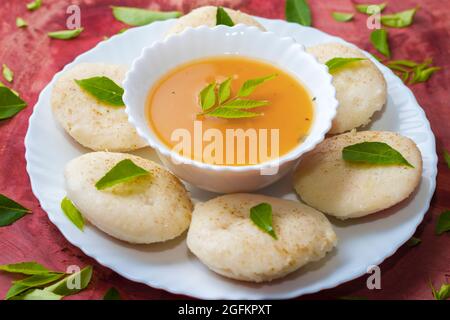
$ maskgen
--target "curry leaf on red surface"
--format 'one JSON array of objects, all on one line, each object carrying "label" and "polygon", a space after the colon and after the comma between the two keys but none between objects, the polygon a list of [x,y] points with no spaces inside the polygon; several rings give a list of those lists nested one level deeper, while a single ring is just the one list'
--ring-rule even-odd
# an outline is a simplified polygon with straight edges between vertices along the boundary
[{"label": "curry leaf on red surface", "polygon": [[380,4],[359,4],[355,5],[356,10],[362,13],[367,14],[372,14],[382,12],[385,8],[387,4],[386,3],[382,3]]},{"label": "curry leaf on red surface", "polygon": [[13,82],[14,76],[14,74],[12,70],[5,64],[3,64],[2,69],[2,73],[4,78],[9,82]]},{"label": "curry leaf on red surface", "polygon": [[3,271],[11,273],[18,273],[28,275],[40,275],[52,273],[59,273],[55,271],[52,271],[48,269],[42,265],[36,262],[30,261],[32,262],[24,262],[16,263],[12,264],[0,265],[0,271]]},{"label": "curry leaf on red surface", "polygon": [[435,231],[436,234],[439,235],[444,234],[442,233],[450,231],[450,210],[443,211],[440,215],[436,224]]},{"label": "curry leaf on red surface", "polygon": [[[44,288],[45,291],[61,296],[66,296],[74,294],[86,288],[91,280],[93,270],[92,266],[88,266],[80,271],[72,274],[52,285]],[[77,285],[73,285],[75,281]]]},{"label": "curry leaf on red surface", "polygon": [[[9,225],[13,223],[27,214],[31,212],[30,210],[24,207],[18,203],[7,197],[1,194],[0,195],[0,227]],[[1,104],[0,106],[0,120],[1,118]],[[0,88],[0,98],[1,96],[1,89],[4,88]],[[0,266],[0,270],[3,270],[2,266]]]},{"label": "curry leaf on red surface", "polygon": [[390,51],[388,39],[388,32],[384,29],[376,29],[371,33],[370,38],[371,42],[373,45],[379,52],[387,57],[390,57]]},{"label": "curry leaf on red surface", "polygon": [[50,38],[62,40],[68,40],[73,39],[79,36],[84,29],[82,28],[76,28],[78,29],[63,30],[48,32],[47,34]]},{"label": "curry leaf on red surface", "polygon": [[26,6],[29,11],[34,11],[38,9],[42,6],[42,0],[34,0],[34,1],[27,3],[27,5]]},{"label": "curry leaf on red surface", "polygon": [[381,23],[384,25],[389,27],[400,28],[406,27],[412,24],[415,15],[417,10],[417,8],[412,8],[414,9],[411,9],[396,13],[392,14],[384,15],[381,16]]},{"label": "curry leaf on red surface", "polygon": [[334,19],[335,20],[339,22],[347,22],[352,20],[354,16],[354,14],[353,13],[337,12],[332,12],[332,16]]},{"label": "curry leaf on red surface", "polygon": [[308,4],[306,0],[286,0],[286,5],[285,10],[286,20],[290,22],[294,22],[306,26],[311,26],[312,22],[311,11]]},{"label": "curry leaf on red surface", "polygon": [[116,288],[112,287],[104,294],[103,300],[121,300],[121,298],[120,294]]}]

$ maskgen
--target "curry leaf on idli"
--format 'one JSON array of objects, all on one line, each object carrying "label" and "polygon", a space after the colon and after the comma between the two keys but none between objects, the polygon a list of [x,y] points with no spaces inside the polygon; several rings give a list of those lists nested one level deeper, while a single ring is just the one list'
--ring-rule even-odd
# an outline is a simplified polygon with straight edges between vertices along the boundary
[{"label": "curry leaf on idli", "polygon": [[230,27],[234,26],[234,23],[231,18],[228,14],[222,7],[218,7],[217,9],[216,20],[216,25],[223,25],[230,26]]},{"label": "curry leaf on idli", "polygon": [[99,77],[86,78],[88,79],[75,80],[76,83],[88,93],[102,102],[112,106],[116,106],[120,107],[125,105],[122,99],[124,91],[123,88],[118,85],[112,80],[107,77],[103,76],[97,76]]},{"label": "curry leaf on idli", "polygon": [[122,183],[129,181],[141,176],[145,176],[150,175],[148,171],[136,165],[132,160],[128,159],[124,159],[116,164],[113,168],[108,171],[95,185],[98,190],[102,190],[113,186]]},{"label": "curry leaf on idli", "polygon": [[180,17],[182,13],[175,11],[170,12],[154,11],[140,8],[130,7],[116,6],[112,6],[113,16],[118,20],[126,24],[133,26],[141,26],[149,24],[156,21],[171,19]]}]

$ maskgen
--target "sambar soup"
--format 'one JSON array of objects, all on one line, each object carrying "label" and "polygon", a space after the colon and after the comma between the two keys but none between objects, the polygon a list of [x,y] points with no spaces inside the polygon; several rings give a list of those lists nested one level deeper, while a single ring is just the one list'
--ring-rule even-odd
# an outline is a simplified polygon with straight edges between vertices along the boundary
[{"label": "sambar soup", "polygon": [[220,56],[193,61],[177,67],[162,77],[149,91],[146,109],[149,125],[160,141],[170,149],[185,157],[210,164],[221,165],[254,165],[275,159],[288,153],[301,143],[309,132],[313,118],[313,100],[304,86],[295,77],[271,64],[254,59],[232,56]]}]

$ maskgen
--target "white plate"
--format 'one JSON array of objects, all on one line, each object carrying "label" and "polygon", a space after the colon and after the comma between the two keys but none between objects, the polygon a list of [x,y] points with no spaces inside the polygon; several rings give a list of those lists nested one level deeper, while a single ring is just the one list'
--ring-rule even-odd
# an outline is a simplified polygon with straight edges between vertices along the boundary
[{"label": "white plate", "polygon": [[[435,140],[425,115],[409,89],[387,68],[375,61],[385,76],[388,84],[388,103],[384,110],[376,116],[369,129],[388,130],[397,132],[414,140],[423,154],[424,166],[421,184],[413,196],[408,200],[384,213],[380,213],[371,217],[345,222],[332,221],[339,239],[338,248],[321,261],[307,266],[283,279],[265,284],[250,284],[228,280],[210,271],[188,252],[183,236],[169,242],[155,245],[130,245],[113,239],[91,226],[87,226],[83,234],[60,211],[60,201],[65,196],[63,170],[66,163],[88,151],[72,140],[55,121],[51,113],[50,98],[52,87],[59,73],[42,92],[31,116],[28,130],[25,140],[27,167],[33,191],[51,220],[59,229],[67,240],[100,263],[114,270],[126,278],[175,293],[208,299],[273,299],[289,298],[333,287],[362,275],[366,272],[368,266],[379,264],[393,253],[412,236],[427,210],[435,188],[435,179],[437,171],[437,158],[435,150]],[[129,30],[123,34],[115,36],[75,59],[66,69],[80,62],[131,63],[140,53],[143,48],[162,38],[174,20],[169,20]],[[291,36],[306,46],[331,41],[345,42],[315,29],[281,21],[257,18],[267,29],[283,36]],[[298,199],[292,189],[290,178],[288,177],[261,191],[265,194],[288,199]],[[194,201],[204,201],[216,195],[188,186]],[[150,150],[144,150],[136,153],[156,160],[156,155]]]}]

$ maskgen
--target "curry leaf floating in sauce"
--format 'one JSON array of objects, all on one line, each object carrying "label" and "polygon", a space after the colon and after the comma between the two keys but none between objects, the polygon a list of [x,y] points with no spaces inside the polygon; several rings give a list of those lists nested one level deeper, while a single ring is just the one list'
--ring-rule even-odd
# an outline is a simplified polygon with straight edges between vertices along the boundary
[{"label": "curry leaf floating in sauce", "polygon": [[33,1],[29,3],[28,2],[26,6],[29,11],[34,11],[40,8],[42,4],[42,0],[35,0]]},{"label": "curry leaf floating in sauce", "polygon": [[122,183],[127,182],[141,176],[149,175],[149,171],[146,170],[136,165],[131,159],[126,159],[119,162],[98,181],[95,185],[98,190],[102,190],[113,186]]},{"label": "curry leaf floating in sauce", "polygon": [[73,39],[79,36],[84,29],[83,28],[79,28],[77,29],[63,30],[55,31],[47,33],[48,37],[55,39],[64,40],[68,40]]},{"label": "curry leaf floating in sauce", "polygon": [[344,147],[342,151],[342,156],[345,161],[354,162],[373,164],[388,165],[404,165],[409,167],[414,168],[402,155],[401,153],[391,147],[387,144],[382,142],[364,142]]},{"label": "curry leaf floating in sauce", "polygon": [[277,240],[277,236],[273,228],[272,215],[272,206],[267,203],[262,203],[255,206],[250,209],[250,217],[254,224],[259,228],[270,235],[272,237]]},{"label": "curry leaf floating in sauce", "polygon": [[346,58],[336,57],[327,61],[326,64],[329,70],[329,73],[333,73],[343,67],[354,62],[365,60],[368,60],[364,58]]},{"label": "curry leaf floating in sauce", "polygon": [[285,10],[286,20],[290,22],[294,22],[306,26],[311,26],[312,22],[311,11],[308,4],[306,0],[286,0],[286,5]]},{"label": "curry leaf floating in sauce", "polygon": [[126,24],[133,26],[141,26],[149,24],[153,22],[158,21],[165,20],[173,18],[177,18],[181,16],[181,13],[176,11],[166,12],[154,11],[140,8],[130,7],[116,6],[112,6],[112,11],[114,18]]},{"label": "curry leaf floating in sauce", "polygon": [[411,9],[396,13],[392,14],[384,15],[381,16],[381,23],[384,25],[389,27],[400,28],[406,27],[412,24],[417,8],[412,8],[414,9]]},{"label": "curry leaf floating in sauce", "polygon": [[237,100],[232,100],[222,105],[222,107],[228,108],[245,109],[249,109],[267,105],[269,104],[269,102],[264,100],[264,101],[255,100],[241,99],[235,99]]},{"label": "curry leaf floating in sauce", "polygon": [[250,112],[232,108],[222,107],[218,108],[211,112],[206,115],[208,115],[213,117],[231,119],[246,118],[250,118],[262,115],[260,113]]},{"label": "curry leaf floating in sauce", "polygon": [[382,54],[388,57],[390,57],[390,50],[388,40],[388,32],[384,29],[376,29],[371,33],[370,38],[371,42],[376,49]]},{"label": "curry leaf floating in sauce", "polygon": [[206,115],[214,117],[231,119],[255,117],[262,115],[261,113],[251,112],[241,109],[251,109],[267,105],[270,103],[264,100],[258,100],[242,99],[239,97],[245,97],[249,95],[260,85],[267,81],[272,79],[278,75],[274,74],[268,76],[247,80],[241,87],[236,97],[230,99],[231,93],[231,86],[232,78],[230,77],[219,85],[218,93],[218,97],[216,100],[216,89],[217,85],[215,82],[207,85],[200,93],[199,96],[200,105],[203,112],[199,115]]},{"label": "curry leaf floating in sauce", "polygon": [[276,77],[277,76],[276,74],[272,74],[272,75],[267,76],[248,80],[244,82],[238,93],[239,98],[240,97],[245,97],[250,95],[257,87],[265,82],[270,80]]},{"label": "curry leaf floating in sauce", "polygon": [[231,94],[231,85],[232,79],[231,77],[226,80],[222,82],[219,86],[218,94],[219,98],[219,103],[222,103],[228,99],[230,99],[229,98]]},{"label": "curry leaf floating in sauce", "polygon": [[122,97],[124,92],[123,88],[118,85],[112,80],[104,76],[97,76],[99,77],[94,77],[75,81],[79,86],[92,96],[96,98],[100,101],[108,105],[120,107],[125,106]]},{"label": "curry leaf floating in sauce", "polygon": [[334,19],[335,20],[339,22],[347,22],[352,20],[354,16],[354,14],[352,13],[336,12],[332,12],[332,16]]},{"label": "curry leaf floating in sauce", "polygon": [[218,7],[217,9],[216,18],[216,25],[223,25],[230,26],[230,27],[234,26],[234,23],[231,18],[226,11],[222,7]]},{"label": "curry leaf floating in sauce", "polygon": [[15,93],[10,89],[6,87],[0,86],[0,120],[8,119],[12,117],[26,107],[26,103]]},{"label": "curry leaf floating in sauce", "polygon": [[75,207],[71,200],[66,197],[61,201],[61,208],[63,212],[66,216],[76,227],[82,231],[83,231],[84,225],[84,219],[82,215],[79,210]]},{"label": "curry leaf floating in sauce", "polygon": [[206,86],[200,93],[199,98],[202,110],[205,111],[211,108],[215,105],[216,101],[216,96],[215,92],[216,84],[215,82]]},{"label": "curry leaf floating in sauce", "polygon": [[[387,4],[386,3],[382,3],[380,4],[359,4],[355,5],[356,10],[362,13],[367,14],[371,14],[381,12],[385,9]],[[368,9],[370,8],[374,8],[378,9],[378,10],[374,12]]]},{"label": "curry leaf floating in sauce", "polygon": [[1,194],[0,195],[0,227],[9,225],[18,220],[27,214],[32,211],[24,207],[18,203],[7,197]]}]

